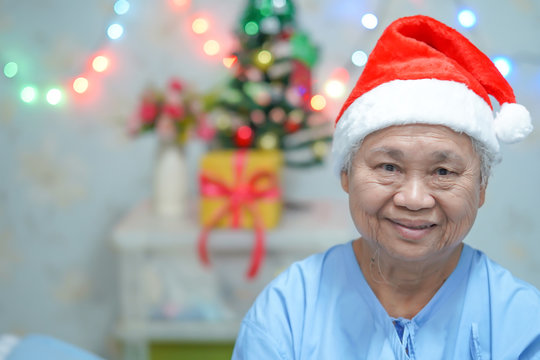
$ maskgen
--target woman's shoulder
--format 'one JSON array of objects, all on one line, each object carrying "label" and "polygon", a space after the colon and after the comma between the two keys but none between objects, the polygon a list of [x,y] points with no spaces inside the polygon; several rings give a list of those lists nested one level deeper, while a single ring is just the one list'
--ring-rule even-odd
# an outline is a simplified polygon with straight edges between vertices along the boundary
[{"label": "woman's shoulder", "polygon": [[282,293],[294,293],[294,295],[303,295],[299,292],[313,291],[317,291],[317,288],[321,285],[320,280],[324,273],[338,271],[351,255],[352,251],[352,244],[349,242],[347,243],[335,245],[323,252],[313,254],[299,261],[293,263],[268,284],[263,292],[274,291]]},{"label": "woman's shoulder", "polygon": [[471,272],[480,280],[485,281],[489,288],[491,297],[498,299],[503,299],[516,301],[527,300],[532,301],[535,306],[540,306],[540,292],[536,287],[514,275],[511,271],[492,259],[483,252],[473,248],[469,248],[472,253],[473,251]]},{"label": "woman's shoulder", "polygon": [[271,309],[277,310],[288,313],[302,314],[311,300],[315,300],[321,286],[324,286],[322,279],[328,278],[329,273],[333,273],[341,271],[345,271],[343,265],[350,259],[352,252],[352,244],[350,242],[342,244],[336,245],[323,252],[311,255],[302,260],[293,263],[269,283],[258,296],[250,311],[252,313],[257,311],[266,312]]},{"label": "woman's shoulder", "polygon": [[259,295],[244,318],[242,324],[237,341],[237,352],[254,352],[254,347],[269,354],[276,354],[276,357],[268,356],[267,358],[294,358],[295,349],[301,345],[306,322],[318,299],[320,288],[329,277],[329,272],[343,271],[343,265],[351,255],[352,249],[351,243],[334,246],[324,252],[315,254],[294,263],[269,283]]},{"label": "woman's shoulder", "polygon": [[479,250],[472,249],[473,255],[470,269],[467,302],[473,312],[472,316],[479,319],[479,326],[489,326],[490,342],[493,354],[507,354],[499,358],[535,358],[540,355],[540,291],[532,285],[515,276],[508,270]]}]

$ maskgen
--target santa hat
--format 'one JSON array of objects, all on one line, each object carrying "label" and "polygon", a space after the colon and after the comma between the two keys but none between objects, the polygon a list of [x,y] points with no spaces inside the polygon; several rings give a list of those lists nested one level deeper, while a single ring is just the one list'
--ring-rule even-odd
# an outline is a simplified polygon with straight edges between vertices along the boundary
[{"label": "santa hat", "polygon": [[[388,26],[375,46],[361,75],[337,117],[332,148],[332,159],[335,172],[339,175],[347,155],[353,146],[370,133],[392,125],[415,124],[431,124],[447,126],[457,132],[463,132],[483,143],[496,158],[499,153],[499,142],[512,143],[524,139],[532,130],[530,115],[526,108],[517,104],[511,87],[489,58],[457,31],[429,17],[419,15],[398,19]],[[494,97],[500,105],[500,112],[494,116],[490,96]]]}]

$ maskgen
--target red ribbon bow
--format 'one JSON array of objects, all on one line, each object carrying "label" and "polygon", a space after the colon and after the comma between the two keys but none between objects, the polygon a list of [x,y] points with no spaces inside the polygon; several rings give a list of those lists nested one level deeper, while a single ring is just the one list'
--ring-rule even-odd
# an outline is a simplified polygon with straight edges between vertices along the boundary
[{"label": "red ribbon bow", "polygon": [[[200,183],[201,195],[207,197],[218,197],[227,198],[227,202],[215,212],[208,224],[202,228],[198,241],[198,253],[202,263],[206,265],[210,265],[207,248],[208,235],[214,226],[224,217],[228,214],[232,214],[232,228],[238,228],[240,224],[241,212],[242,208],[247,209],[254,218],[255,242],[251,257],[251,263],[247,272],[247,277],[251,278],[255,277],[259,269],[265,254],[265,249],[264,224],[255,204],[257,200],[264,198],[276,199],[280,197],[280,192],[277,179],[274,173],[267,171],[260,171],[253,174],[247,181],[243,181],[243,173],[247,154],[246,150],[239,150],[234,153],[234,162],[235,180],[233,186],[229,187],[219,179],[213,178],[204,173],[200,177]],[[258,189],[258,182],[268,180],[268,186],[262,190]]]}]

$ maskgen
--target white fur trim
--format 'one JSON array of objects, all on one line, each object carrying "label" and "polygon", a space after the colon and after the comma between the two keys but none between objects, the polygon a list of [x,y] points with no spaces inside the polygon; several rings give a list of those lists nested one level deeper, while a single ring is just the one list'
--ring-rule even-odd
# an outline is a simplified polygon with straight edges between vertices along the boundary
[{"label": "white fur trim", "polygon": [[493,113],[489,105],[478,95],[462,83],[435,79],[421,79],[419,80],[394,80],[383,84],[357,98],[345,111],[337,123],[332,144],[332,165],[335,173],[339,175],[343,166],[344,160],[354,144],[372,132],[394,125],[415,124],[425,124],[444,125],[458,132],[463,132],[485,144],[496,157],[499,151],[499,146],[493,124]]},{"label": "white fur trim", "polygon": [[533,129],[529,112],[525,107],[519,104],[511,103],[506,103],[502,105],[500,110],[496,116],[494,122],[494,126],[496,134],[499,140],[506,143],[515,143],[525,138]]}]

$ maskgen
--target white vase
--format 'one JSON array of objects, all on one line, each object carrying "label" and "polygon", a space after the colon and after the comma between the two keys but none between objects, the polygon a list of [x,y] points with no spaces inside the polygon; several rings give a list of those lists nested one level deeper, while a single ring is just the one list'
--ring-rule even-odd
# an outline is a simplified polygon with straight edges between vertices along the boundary
[{"label": "white vase", "polygon": [[184,216],[186,212],[188,193],[187,170],[185,156],[182,148],[172,141],[161,143],[158,151],[154,177],[154,196],[153,203],[155,212],[160,216],[175,217]]}]

